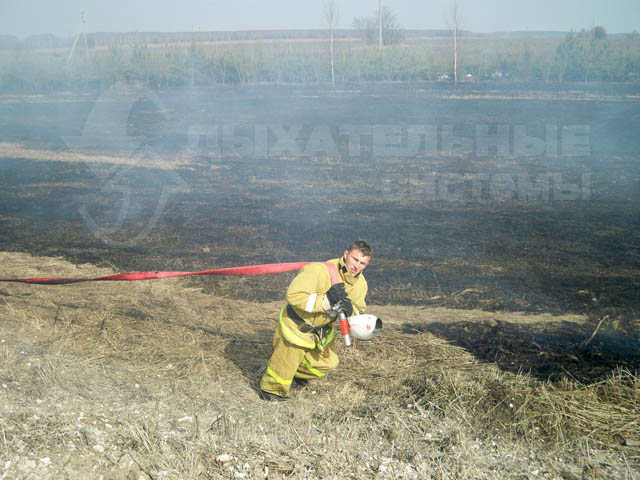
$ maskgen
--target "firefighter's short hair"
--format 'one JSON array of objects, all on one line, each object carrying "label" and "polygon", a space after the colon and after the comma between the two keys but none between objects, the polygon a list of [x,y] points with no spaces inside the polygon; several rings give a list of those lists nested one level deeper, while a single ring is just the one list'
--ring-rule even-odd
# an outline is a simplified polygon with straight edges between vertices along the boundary
[{"label": "firefighter's short hair", "polygon": [[363,240],[356,240],[349,246],[348,251],[349,253],[353,250],[358,250],[366,257],[372,257],[373,253],[373,250],[367,242]]}]

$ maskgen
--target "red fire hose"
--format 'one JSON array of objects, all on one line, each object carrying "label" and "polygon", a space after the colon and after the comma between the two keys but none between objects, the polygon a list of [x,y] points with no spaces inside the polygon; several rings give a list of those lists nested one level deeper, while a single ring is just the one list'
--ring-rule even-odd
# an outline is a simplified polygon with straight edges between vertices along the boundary
[{"label": "red fire hose", "polygon": [[[265,264],[225,268],[192,272],[162,271],[133,272],[99,277],[79,278],[64,278],[60,277],[48,278],[26,278],[18,279],[0,278],[0,282],[8,282],[47,285],[58,285],[96,281],[126,281],[147,280],[198,275],[216,275],[220,276],[231,275],[256,275],[282,273],[300,269],[311,262],[295,262],[289,263]],[[340,312],[339,317],[340,329],[347,347],[351,346],[349,323],[344,313]],[[335,266],[329,262],[325,262],[329,271],[332,286],[340,281],[339,275]]]},{"label": "red fire hose", "polygon": [[292,263],[286,263],[268,264],[234,267],[225,268],[192,272],[162,271],[135,272],[88,278],[28,278],[18,279],[0,278],[0,282],[7,282],[37,284],[48,285],[56,285],[95,281],[124,281],[147,280],[198,275],[216,275],[220,276],[229,275],[256,275],[280,273],[298,270],[311,262],[296,262]]}]

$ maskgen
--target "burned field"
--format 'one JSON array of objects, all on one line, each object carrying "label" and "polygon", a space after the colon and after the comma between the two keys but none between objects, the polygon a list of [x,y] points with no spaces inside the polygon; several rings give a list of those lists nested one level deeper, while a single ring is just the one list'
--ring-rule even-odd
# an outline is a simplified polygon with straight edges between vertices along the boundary
[{"label": "burned field", "polygon": [[[101,112],[96,105],[111,98],[84,97],[5,99],[3,106],[2,204],[2,249],[53,255],[123,269],[198,269],[239,264],[322,259],[343,248],[344,238],[364,237],[376,246],[376,260],[370,269],[373,302],[497,310],[575,312],[632,320],[638,309],[638,163],[638,99],[634,90],[591,92],[545,89],[539,91],[441,90],[389,86],[335,93],[308,89],[254,88],[189,92],[166,92],[140,101],[134,94],[123,118]],[[278,300],[281,290],[260,279],[229,288],[229,295],[258,300]],[[219,289],[219,279],[209,285]]]},{"label": "burned field", "polygon": [[[466,418],[467,434],[435,433],[424,425],[423,448],[448,458],[452,444],[471,449],[472,433],[488,443],[494,430],[533,442],[552,439],[559,452],[577,437],[571,455],[581,457],[590,442],[624,452],[636,468],[639,458],[627,412],[638,412],[637,373],[640,368],[640,239],[639,90],[631,86],[506,88],[381,85],[334,92],[313,88],[250,87],[188,91],[167,91],[118,97],[97,94],[0,98],[0,251],[29,253],[35,257],[59,257],[61,274],[86,263],[110,271],[155,270],[189,271],[257,263],[321,260],[337,255],[352,238],[364,238],[375,247],[375,259],[367,270],[369,301],[390,323],[389,337],[378,348],[369,344],[351,360],[369,372],[377,354],[384,367],[384,382],[370,372],[344,390],[338,385],[320,387],[322,401],[337,397],[364,398],[348,413],[364,420],[391,413],[368,407],[367,399],[408,402],[440,419]],[[143,287],[129,306],[121,289],[114,293],[124,306],[109,310],[107,297],[100,300],[110,318],[90,315],[86,323],[63,305],[55,327],[63,318],[88,336],[86,345],[67,338],[74,355],[87,355],[89,344],[108,350],[123,347],[134,363],[146,361],[133,347],[159,327],[178,343],[194,333],[202,358],[178,350],[153,360],[181,366],[180,373],[149,369],[180,383],[197,404],[205,393],[193,390],[186,378],[215,383],[207,367],[224,357],[236,365],[251,396],[255,372],[267,360],[271,324],[262,310],[275,313],[292,274],[267,277],[182,279],[179,288],[201,290],[192,312],[166,287],[155,287],[154,299],[167,295],[165,311],[184,313],[185,321],[171,325],[164,320],[162,303],[145,301]],[[463,478],[504,477],[518,470],[495,470],[497,462],[478,469],[439,462],[442,479],[462,469]],[[201,320],[217,301],[225,312],[241,310],[241,327],[222,337],[214,319]],[[574,401],[590,407],[606,398],[627,409],[611,415],[611,432],[603,434],[600,411],[573,412]],[[409,441],[413,432],[397,418],[375,435]],[[227,420],[240,412],[221,412],[214,434],[229,444],[238,440]],[[150,458],[159,453],[160,433],[127,428],[141,446],[150,437]],[[498,417],[498,406],[517,396],[528,407]],[[549,459],[540,461],[556,476],[581,478],[574,470],[549,465]],[[90,336],[111,328],[115,328],[111,347]],[[278,475],[303,474],[288,462],[276,462]],[[531,418],[550,407],[562,414],[536,423]],[[459,381],[469,389],[460,394],[449,375],[460,364]],[[5,303],[29,293],[0,288]],[[585,463],[582,475],[615,472]],[[381,463],[360,473],[364,479],[386,471]],[[402,460],[413,465],[420,459],[416,448]],[[561,386],[568,381],[578,384],[573,398]],[[206,447],[196,441],[193,457],[206,456]],[[224,346],[212,347],[206,336],[221,336]],[[241,363],[245,350],[256,354],[252,364]],[[474,430],[481,411],[490,424]],[[403,376],[405,354],[413,371]],[[294,428],[288,440],[295,444],[300,435]],[[250,334],[252,314],[260,327]],[[244,387],[228,387],[242,398]],[[120,114],[101,105],[122,106]],[[570,429],[553,430],[565,420]],[[39,296],[43,311],[50,300]],[[158,351],[173,348],[164,340]],[[325,478],[338,473],[318,470]],[[347,370],[338,379],[349,382]],[[187,466],[172,466],[184,474]],[[136,333],[127,334],[127,321]]]},{"label": "burned field", "polygon": [[[292,89],[256,87],[118,95],[5,98],[3,105],[2,211],[1,248],[86,262],[121,270],[197,270],[234,265],[323,259],[340,251],[351,236],[366,238],[376,247],[376,260],[368,270],[371,303],[586,315],[592,328],[600,318],[631,336],[638,331],[640,242],[638,140],[636,135],[640,122],[637,94],[631,87],[581,91],[566,89],[513,90],[392,86],[336,92],[305,88]],[[191,279],[190,283],[232,298],[266,301],[280,299],[289,279],[284,275],[269,278]],[[467,339],[451,332],[453,339],[464,345]],[[120,107],[115,114],[103,105]]]}]

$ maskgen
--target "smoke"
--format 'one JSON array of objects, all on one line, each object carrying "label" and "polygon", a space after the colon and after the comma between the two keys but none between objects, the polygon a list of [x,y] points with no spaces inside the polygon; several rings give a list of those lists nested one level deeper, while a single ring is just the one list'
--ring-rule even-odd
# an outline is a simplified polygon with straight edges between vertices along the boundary
[{"label": "smoke", "polygon": [[[0,107],[5,143],[25,142],[20,148],[3,147],[2,216],[36,226],[55,221],[58,233],[29,240],[24,248],[68,250],[68,237],[78,238],[75,249],[100,248],[103,256],[124,266],[136,263],[201,262],[259,262],[320,259],[336,256],[355,238],[366,238],[376,249],[376,257],[368,271],[372,285],[390,286],[374,290],[374,301],[425,304],[437,296],[446,306],[485,309],[574,311],[593,314],[610,309],[624,316],[636,307],[631,292],[638,263],[633,247],[637,229],[638,167],[633,157],[638,148],[637,86],[570,86],[467,83],[455,89],[445,83],[364,84],[335,90],[323,85],[265,85],[173,86],[157,89],[117,86],[99,93],[4,97]],[[5,227],[5,245],[16,245],[18,228]],[[582,291],[588,290],[603,301],[585,306]]]}]

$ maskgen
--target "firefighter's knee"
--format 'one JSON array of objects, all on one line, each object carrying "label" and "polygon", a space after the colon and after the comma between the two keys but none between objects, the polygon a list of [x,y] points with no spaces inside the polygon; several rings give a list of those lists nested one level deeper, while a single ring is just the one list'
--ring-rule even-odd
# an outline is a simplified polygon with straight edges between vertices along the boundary
[{"label": "firefighter's knee", "polygon": [[328,372],[337,368],[339,363],[339,356],[332,350],[331,349],[330,354],[327,358],[325,369],[326,368]]}]

